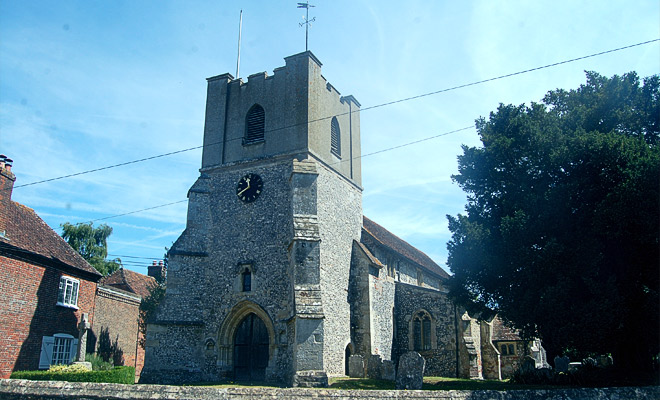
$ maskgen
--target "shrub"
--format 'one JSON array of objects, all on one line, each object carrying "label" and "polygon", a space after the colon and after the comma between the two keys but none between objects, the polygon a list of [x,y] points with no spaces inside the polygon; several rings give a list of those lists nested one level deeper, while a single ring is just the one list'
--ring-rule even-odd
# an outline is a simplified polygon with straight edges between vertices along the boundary
[{"label": "shrub", "polygon": [[53,365],[49,367],[48,372],[55,373],[78,373],[87,372],[90,370],[83,365],[78,364],[64,365],[59,364],[57,365]]},{"label": "shrub", "polygon": [[92,371],[86,370],[83,372],[72,372],[58,365],[54,370],[42,371],[17,371],[11,374],[11,379],[44,380],[78,382],[96,382],[130,384],[134,384],[135,380],[135,367],[125,366],[114,367],[113,369],[104,371]]},{"label": "shrub", "polygon": [[85,357],[85,361],[90,362],[94,371],[102,371],[109,370],[113,369],[113,364],[109,362],[104,361],[100,355],[93,353],[87,353]]}]

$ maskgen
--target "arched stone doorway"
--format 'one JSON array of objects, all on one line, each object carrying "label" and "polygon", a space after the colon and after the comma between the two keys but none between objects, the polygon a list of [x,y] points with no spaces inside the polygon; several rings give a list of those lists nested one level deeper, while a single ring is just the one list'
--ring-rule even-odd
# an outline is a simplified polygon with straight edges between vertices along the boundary
[{"label": "arched stone doorway", "polygon": [[233,342],[234,342],[233,354],[234,364],[234,375],[236,380],[265,381],[265,374],[269,359],[269,335],[265,324],[256,314],[250,313],[241,321],[236,330]]},{"label": "arched stone doorway", "polygon": [[268,368],[268,364],[278,357],[273,322],[265,310],[255,303],[247,300],[236,304],[221,324],[218,334],[218,359],[219,373],[221,378],[259,381],[271,379],[276,372],[272,365]]}]

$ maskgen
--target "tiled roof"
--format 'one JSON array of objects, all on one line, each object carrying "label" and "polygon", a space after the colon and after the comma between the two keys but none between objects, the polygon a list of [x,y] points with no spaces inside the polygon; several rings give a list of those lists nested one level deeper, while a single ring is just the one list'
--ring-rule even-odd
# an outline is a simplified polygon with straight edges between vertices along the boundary
[{"label": "tiled roof", "polygon": [[44,222],[32,209],[13,201],[8,200],[6,209],[0,211],[0,224],[5,232],[4,236],[0,236],[0,250],[8,252],[31,259],[38,258],[40,263],[47,263],[53,266],[64,264],[69,267],[86,273],[94,281],[101,277],[100,273],[94,268],[59,235]]},{"label": "tiled roof", "polygon": [[373,239],[397,253],[443,278],[448,278],[449,276],[440,266],[424,253],[390,232],[384,228],[366,217],[363,217],[363,231],[370,235]]},{"label": "tiled roof", "polygon": [[110,275],[101,279],[100,284],[117,288],[137,295],[143,298],[147,296],[151,287],[156,285],[156,281],[153,277],[122,268],[121,268]]},{"label": "tiled roof", "polygon": [[492,341],[517,341],[522,340],[518,333],[518,331],[505,325],[503,321],[499,318],[495,317],[492,322],[493,331],[492,336]]}]

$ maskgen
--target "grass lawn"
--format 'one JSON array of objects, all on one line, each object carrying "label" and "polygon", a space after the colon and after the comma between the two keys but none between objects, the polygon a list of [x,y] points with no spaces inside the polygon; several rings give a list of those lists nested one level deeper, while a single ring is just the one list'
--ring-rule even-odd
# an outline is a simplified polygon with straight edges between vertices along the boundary
[{"label": "grass lawn", "polygon": [[[545,389],[558,388],[555,386],[533,385],[514,384],[507,381],[487,380],[477,380],[437,377],[424,377],[423,390],[496,390],[500,391],[528,389],[532,390],[537,389]],[[329,379],[329,389],[335,389],[358,390],[395,390],[395,382],[392,381],[362,378],[334,377]],[[200,384],[193,386],[208,386],[221,388],[250,387],[269,387],[274,388],[278,386],[261,383],[252,384],[239,382],[228,382],[220,384],[216,383]]]},{"label": "grass lawn", "polygon": [[[513,384],[507,381],[487,380],[477,380],[437,377],[424,377],[423,390],[497,390],[502,391],[506,390],[535,389],[544,389],[553,388],[550,386]],[[385,390],[391,390],[395,388],[395,383],[392,381],[356,378],[337,377],[329,379],[330,388],[337,389]]]}]

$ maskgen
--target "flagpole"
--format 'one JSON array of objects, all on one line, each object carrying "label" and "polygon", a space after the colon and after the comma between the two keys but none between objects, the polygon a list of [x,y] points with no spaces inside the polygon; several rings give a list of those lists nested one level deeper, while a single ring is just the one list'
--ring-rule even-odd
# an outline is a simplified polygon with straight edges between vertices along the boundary
[{"label": "flagpole", "polygon": [[240,78],[239,77],[240,65],[240,59],[241,41],[242,21],[242,10],[240,10],[239,23],[238,45],[238,54],[237,58],[236,75],[236,79]]}]

